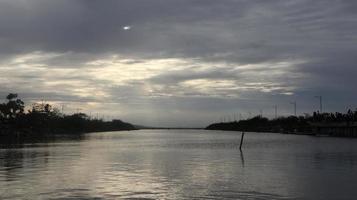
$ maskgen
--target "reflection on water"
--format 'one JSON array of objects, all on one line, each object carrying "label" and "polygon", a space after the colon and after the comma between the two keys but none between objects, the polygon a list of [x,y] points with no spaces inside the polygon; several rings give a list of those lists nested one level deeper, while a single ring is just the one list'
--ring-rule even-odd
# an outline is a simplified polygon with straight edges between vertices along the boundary
[{"label": "reflection on water", "polygon": [[245,136],[243,151],[239,151],[240,134],[229,132],[194,130],[144,130],[142,131],[99,133],[90,134],[80,140],[67,140],[44,143],[30,144],[9,148],[0,148],[0,199],[143,199],[355,199],[357,192],[354,187],[357,183],[357,139],[321,138],[289,135],[248,133]]},{"label": "reflection on water", "polygon": [[240,154],[242,166],[244,169],[244,155],[243,150],[240,149]]}]

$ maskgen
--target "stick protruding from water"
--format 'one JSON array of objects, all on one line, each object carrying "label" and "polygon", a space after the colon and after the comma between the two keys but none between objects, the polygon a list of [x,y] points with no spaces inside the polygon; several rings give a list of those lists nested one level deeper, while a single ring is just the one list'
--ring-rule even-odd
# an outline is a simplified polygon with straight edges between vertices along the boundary
[{"label": "stick protruding from water", "polygon": [[241,152],[242,149],[243,141],[245,132],[242,132],[241,136],[240,147],[239,148]]}]

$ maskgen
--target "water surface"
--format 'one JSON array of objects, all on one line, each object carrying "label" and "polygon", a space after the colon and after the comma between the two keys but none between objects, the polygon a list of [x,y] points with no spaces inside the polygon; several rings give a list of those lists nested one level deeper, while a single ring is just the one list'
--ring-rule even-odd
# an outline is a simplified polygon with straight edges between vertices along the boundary
[{"label": "water surface", "polygon": [[262,133],[246,133],[243,152],[239,152],[240,133],[236,132],[193,130],[139,130],[141,131],[92,133],[81,139],[32,144],[0,149],[0,199],[263,199],[354,199],[357,195],[357,139],[330,138]]}]

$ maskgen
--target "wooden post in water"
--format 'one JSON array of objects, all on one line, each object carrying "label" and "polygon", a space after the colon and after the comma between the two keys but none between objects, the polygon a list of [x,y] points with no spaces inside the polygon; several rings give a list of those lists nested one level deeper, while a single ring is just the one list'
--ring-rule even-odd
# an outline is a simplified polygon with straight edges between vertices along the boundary
[{"label": "wooden post in water", "polygon": [[242,150],[243,141],[245,132],[242,132],[241,138],[240,145],[239,149]]}]

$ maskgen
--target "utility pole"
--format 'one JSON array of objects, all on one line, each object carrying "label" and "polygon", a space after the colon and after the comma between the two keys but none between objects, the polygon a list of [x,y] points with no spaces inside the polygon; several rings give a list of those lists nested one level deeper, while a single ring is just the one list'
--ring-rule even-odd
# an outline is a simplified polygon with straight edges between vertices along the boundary
[{"label": "utility pole", "polygon": [[260,109],[260,117],[263,117],[263,109]]},{"label": "utility pole", "polygon": [[278,106],[276,105],[274,106],[275,112],[275,119],[277,119],[278,115]]},{"label": "utility pole", "polygon": [[320,109],[320,113],[322,113],[322,96],[321,95],[319,96],[315,96],[315,98],[319,98]]},{"label": "utility pole", "polygon": [[61,111],[63,115],[64,113],[64,106],[66,105],[62,104],[61,105]]},{"label": "utility pole", "polygon": [[294,116],[297,116],[297,106],[296,101],[290,103],[293,104],[294,108]]}]

